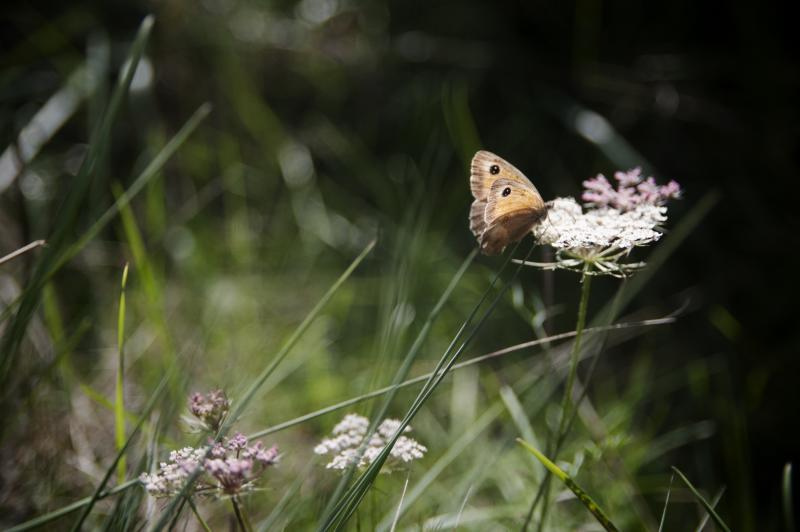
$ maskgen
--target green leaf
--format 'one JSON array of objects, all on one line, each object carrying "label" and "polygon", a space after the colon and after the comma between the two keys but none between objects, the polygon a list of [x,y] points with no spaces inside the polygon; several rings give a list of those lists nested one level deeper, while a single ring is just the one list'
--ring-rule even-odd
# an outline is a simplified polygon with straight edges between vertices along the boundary
[{"label": "green leaf", "polygon": [[686,485],[693,494],[710,515],[711,517],[720,528],[726,532],[730,532],[730,528],[726,524],[715,511],[713,506],[702,496],[687,478],[679,469],[673,466],[672,469]]},{"label": "green leaf", "polygon": [[612,532],[619,531],[616,527],[592,498],[581,488],[562,470],[534,447],[523,440],[518,438],[517,440],[523,447],[537,458],[551,473],[565,484],[577,497],[580,501],[592,514],[595,518],[607,531]]}]

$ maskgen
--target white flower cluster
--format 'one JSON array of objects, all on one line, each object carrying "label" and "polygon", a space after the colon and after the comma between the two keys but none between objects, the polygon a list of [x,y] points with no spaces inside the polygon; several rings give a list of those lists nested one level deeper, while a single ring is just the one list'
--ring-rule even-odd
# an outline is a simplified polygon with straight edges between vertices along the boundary
[{"label": "white flower cluster", "polygon": [[[393,419],[385,419],[370,438],[365,448],[361,449],[369,427],[369,419],[355,414],[348,414],[334,427],[332,437],[323,439],[320,444],[315,447],[314,452],[321,455],[328,454],[335,454],[326,467],[330,469],[344,469],[358,461],[358,467],[362,468],[371,463],[376,459],[386,444],[393,436],[400,426],[400,421]],[[427,449],[415,440],[401,434],[395,443],[382,471],[389,472],[402,466],[416,459],[422,458]],[[403,432],[408,432],[412,429],[408,425]],[[360,451],[364,452],[359,459]]]},{"label": "white flower cluster", "polygon": [[612,208],[591,209],[584,212],[581,206],[572,198],[558,198],[552,201],[546,218],[534,228],[534,234],[540,243],[549,245],[559,250],[568,250],[579,255],[585,255],[585,250],[599,251],[612,249],[621,251],[648,244],[659,239],[662,234],[655,229],[666,221],[666,207],[649,204],[641,204],[625,212]]},{"label": "white flower cluster", "polygon": [[182,449],[171,451],[168,462],[161,462],[158,472],[151,474],[145,473],[141,475],[140,480],[149,494],[156,497],[167,497],[175,495],[180,492],[187,478],[199,468],[206,453],[206,449],[186,447]]}]

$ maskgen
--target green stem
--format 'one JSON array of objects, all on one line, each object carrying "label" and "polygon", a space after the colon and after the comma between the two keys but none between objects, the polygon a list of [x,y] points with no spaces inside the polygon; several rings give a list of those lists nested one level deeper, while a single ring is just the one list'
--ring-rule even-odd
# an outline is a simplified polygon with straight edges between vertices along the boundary
[{"label": "green stem", "polygon": [[[561,415],[558,429],[554,438],[552,448],[549,453],[553,461],[557,460],[557,456],[564,438],[573,407],[572,400],[572,394],[580,356],[581,343],[585,326],[592,276],[587,273],[588,264],[584,269],[581,281],[581,295],[575,332],[575,337],[570,356],[570,366],[561,406]],[[543,531],[547,516],[550,481],[550,474],[548,470],[541,489],[532,503],[522,530],[527,530],[538,502],[543,498],[543,506],[538,528],[539,532]]]},{"label": "green stem", "polygon": [[243,532],[251,532],[251,528],[247,519],[242,510],[235,497],[232,497],[231,500],[234,511],[235,514],[240,527]]},{"label": "green stem", "polygon": [[203,519],[191,498],[187,498],[189,505],[195,516],[203,528],[207,532],[213,532],[209,526],[204,519]]},{"label": "green stem", "polygon": [[[126,286],[128,274],[128,263],[124,267],[122,276],[118,315],[118,335],[117,339],[118,355],[118,365],[116,378],[114,412],[115,414],[115,435],[116,449],[118,452],[124,447],[126,439],[125,420],[124,389],[124,332],[126,305]],[[117,468],[118,484],[125,482],[126,474],[126,465],[125,456],[122,456],[117,464]]]},{"label": "green stem", "polygon": [[[581,296],[576,327],[576,334],[570,357],[570,366],[567,383],[562,401],[561,410],[561,417],[557,434],[557,443],[562,437],[571,413],[572,406],[578,406],[572,404],[572,393],[578,365],[580,358],[580,350],[583,333],[585,326],[588,303],[592,277],[584,273],[582,280],[582,285]],[[552,455],[552,459],[556,461],[558,449],[558,444],[555,451]]]}]

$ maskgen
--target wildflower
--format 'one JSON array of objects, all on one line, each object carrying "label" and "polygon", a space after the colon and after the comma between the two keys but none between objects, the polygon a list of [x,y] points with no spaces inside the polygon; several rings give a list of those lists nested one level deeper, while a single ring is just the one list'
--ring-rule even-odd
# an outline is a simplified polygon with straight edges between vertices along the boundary
[{"label": "wildflower", "polygon": [[157,498],[173,496],[180,492],[185,482],[200,466],[205,454],[205,448],[196,449],[188,447],[179,450],[171,451],[167,462],[161,462],[158,472],[151,474],[144,473],[140,476],[140,480],[149,494]]},{"label": "wildflower", "polygon": [[247,446],[247,439],[242,433],[237,433],[234,437],[226,439],[225,443],[216,443],[209,454],[213,457],[204,461],[204,469],[216,482],[216,488],[221,492],[227,495],[234,495],[253,488],[255,482],[267,467],[276,463],[278,458],[277,446],[273,446],[269,449],[264,449],[263,443],[258,442],[252,446]]},{"label": "wildflower", "polygon": [[194,393],[189,397],[189,409],[192,415],[196,417],[199,421],[199,425],[195,420],[185,419],[191,427],[215,432],[219,429],[229,410],[230,406],[230,402],[227,398],[225,393],[222,389],[213,390],[206,394]]},{"label": "wildflower", "polygon": [[608,207],[623,211],[631,210],[640,205],[664,205],[670,199],[680,199],[681,191],[680,186],[673,180],[664,186],[658,186],[653,177],[643,178],[641,174],[641,168],[637,167],[626,172],[615,172],[614,177],[617,182],[616,190],[602,173],[582,183],[585,189],[582,195],[582,200],[589,206],[596,208]]},{"label": "wildflower", "polygon": [[[342,470],[357,462],[358,467],[362,468],[371,463],[378,457],[385,446],[399,429],[401,422],[394,419],[385,419],[371,436],[362,450],[362,445],[365,441],[370,421],[365,417],[354,414],[347,414],[341,422],[334,427],[332,437],[323,439],[315,448],[314,452],[319,455],[335,454],[325,468]],[[403,467],[410,462],[423,457],[427,449],[412,438],[402,435],[396,441],[381,472],[389,472]],[[412,431],[410,426],[406,426],[403,433]]]},{"label": "wildflower", "polygon": [[583,183],[585,189],[582,195],[586,209],[582,208],[573,198],[558,198],[550,202],[547,217],[532,230],[540,243],[550,246],[556,250],[556,263],[541,263],[527,262],[526,264],[552,269],[557,268],[577,270],[591,275],[602,274],[623,276],[644,266],[643,262],[623,263],[633,248],[647,245],[658,240],[661,236],[660,228],[667,220],[666,201],[681,197],[681,189],[677,182],[671,180],[666,186],[658,186],[653,177],[644,178],[639,167],[625,172],[615,172],[614,177],[617,183],[616,189],[602,173]]},{"label": "wildflower", "polygon": [[171,452],[168,462],[162,462],[158,471],[154,473],[141,475],[140,480],[149,494],[157,498],[173,496],[180,492],[189,476],[199,470],[200,474],[193,488],[194,493],[207,495],[214,493],[221,496],[232,496],[254,489],[258,481],[268,467],[277,463],[279,457],[277,447],[266,448],[261,441],[249,446],[245,435],[238,433],[222,442],[216,443],[210,448],[187,448]]}]

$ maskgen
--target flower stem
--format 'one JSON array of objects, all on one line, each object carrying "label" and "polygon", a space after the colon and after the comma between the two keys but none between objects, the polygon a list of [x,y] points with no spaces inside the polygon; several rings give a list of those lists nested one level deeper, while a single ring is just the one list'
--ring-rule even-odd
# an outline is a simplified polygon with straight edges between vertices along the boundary
[{"label": "flower stem", "polygon": [[240,506],[237,501],[236,497],[232,497],[231,500],[234,511],[235,514],[240,527],[243,532],[251,532],[252,529],[249,523]]},{"label": "flower stem", "polygon": [[[588,263],[584,268],[581,283],[581,294],[575,333],[575,337],[570,356],[570,366],[561,406],[561,415],[558,428],[549,453],[551,460],[555,461],[568,429],[573,407],[572,400],[572,395],[580,354],[582,338],[585,326],[592,276],[588,274]],[[548,506],[550,479],[550,474],[548,471],[540,489],[532,503],[523,526],[523,530],[527,530],[536,507],[541,499],[544,499],[538,530],[542,532],[546,521]]]},{"label": "flower stem", "polygon": [[203,528],[207,532],[212,532],[211,529],[204,519],[203,519],[191,498],[188,498],[188,503],[195,516]]},{"label": "flower stem", "polygon": [[572,393],[577,370],[578,363],[580,359],[580,351],[583,333],[585,326],[588,302],[591,285],[592,276],[584,273],[582,280],[581,296],[576,327],[576,334],[570,357],[570,367],[561,407],[561,416],[557,433],[555,452],[552,455],[551,460],[555,460],[558,451],[559,443],[564,434],[573,407],[578,405],[572,405]]}]

